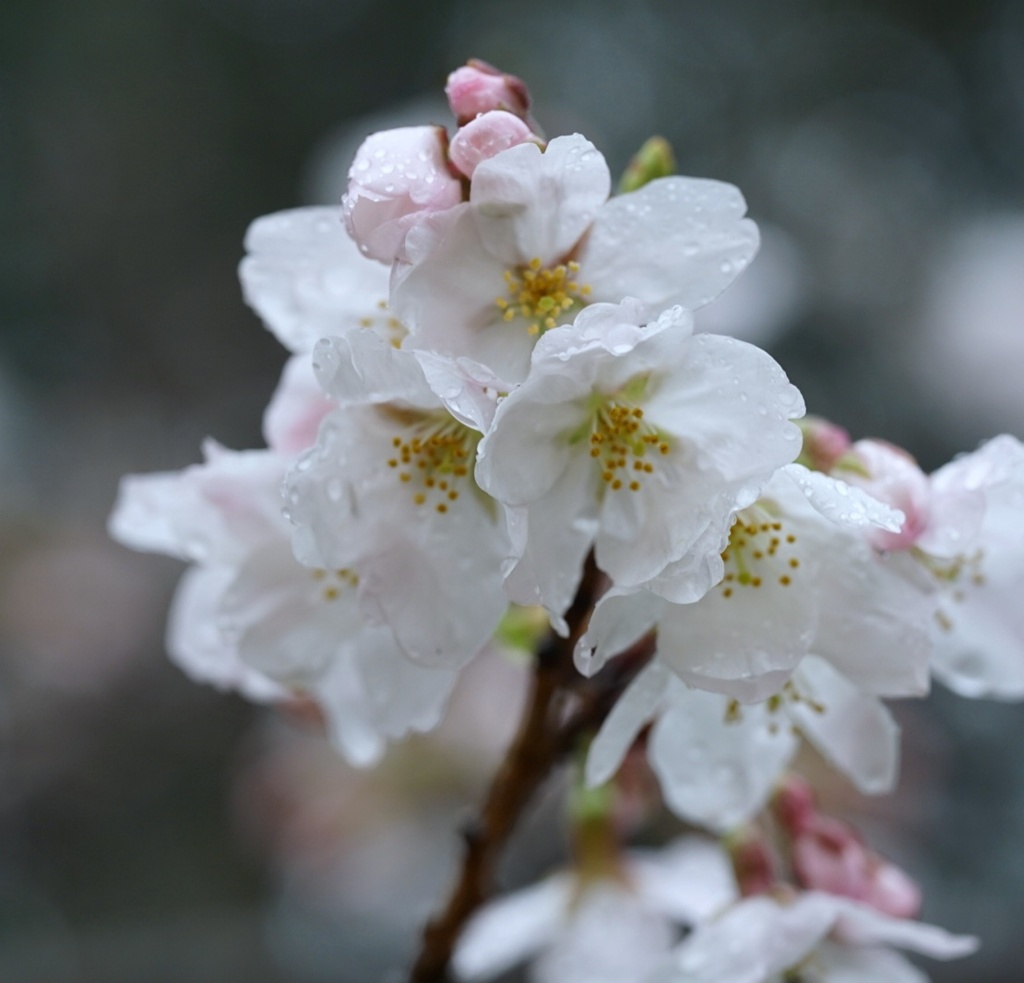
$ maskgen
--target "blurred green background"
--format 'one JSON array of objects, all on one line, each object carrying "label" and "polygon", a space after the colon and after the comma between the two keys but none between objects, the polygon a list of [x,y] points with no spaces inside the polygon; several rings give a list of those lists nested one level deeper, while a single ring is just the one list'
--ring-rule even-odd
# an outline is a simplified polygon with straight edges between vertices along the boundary
[{"label": "blurred green background", "polygon": [[[122,472],[176,469],[196,461],[205,435],[239,449],[260,444],[260,418],[285,355],[242,302],[235,272],[247,223],[267,211],[339,200],[351,152],[370,129],[410,122],[449,122],[441,91],[447,73],[472,55],[522,76],[533,89],[537,117],[549,134],[579,130],[596,142],[617,174],[640,142],[656,131],[674,143],[682,172],[736,182],[765,233],[762,257],[704,317],[705,328],[737,333],[769,348],[805,393],[809,407],[851,429],[903,443],[929,469],[997,432],[1024,432],[1024,3],[881,0],[628,0],[518,0],[6,0],[0,8],[0,980],[27,981],[355,981],[386,979],[406,959],[415,926],[445,881],[453,819],[475,798],[497,750],[466,751],[488,725],[486,680],[468,690],[448,737],[408,742],[376,777],[352,774],[310,728],[192,684],[163,659],[162,624],[180,566],[112,545],[103,529]],[[1024,888],[1024,707],[968,703],[937,692],[926,705],[900,707],[906,735],[902,792],[881,804],[846,803],[879,841],[926,883],[928,918],[984,937],[986,948],[970,962],[929,969],[935,980],[1019,981],[1024,949],[1018,926]],[[510,880],[545,868],[559,851],[527,828]]]}]

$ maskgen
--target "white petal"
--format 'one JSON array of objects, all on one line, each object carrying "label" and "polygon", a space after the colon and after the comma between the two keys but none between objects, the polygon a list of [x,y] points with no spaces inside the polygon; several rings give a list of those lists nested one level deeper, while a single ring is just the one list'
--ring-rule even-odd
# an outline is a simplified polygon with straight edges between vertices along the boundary
[{"label": "white petal", "polygon": [[[859,536],[828,535],[820,529],[821,536],[815,547],[821,557],[828,553],[830,562],[819,563],[819,588],[822,595],[818,631],[812,649],[864,691],[886,697],[923,696],[929,689],[929,665],[933,650],[932,630],[936,598],[924,585],[909,556],[902,554],[879,555]],[[802,537],[809,550],[815,533],[808,528]]]},{"label": "white petal", "polygon": [[749,264],[759,245],[757,226],[743,216],[747,208],[741,192],[730,184],[694,178],[670,177],[650,182],[638,191],[610,199],[600,211],[580,256],[584,278],[593,285],[595,300],[618,300],[627,294],[645,300],[654,312],[678,303],[691,310],[705,305],[721,292]]},{"label": "white petal", "polygon": [[277,700],[286,695],[287,690],[264,674],[245,665],[240,658],[237,646],[226,637],[220,626],[220,602],[235,575],[234,568],[209,568],[195,567],[186,572],[179,584],[168,615],[167,646],[171,660],[193,679],[224,689],[236,690],[251,699],[259,701]]},{"label": "white petal", "polygon": [[414,352],[430,388],[452,415],[469,427],[485,433],[491,428],[497,406],[497,394],[508,390],[508,385],[479,363],[465,358],[454,359],[431,352],[419,350]]},{"label": "white petal", "polygon": [[411,352],[397,349],[373,332],[362,331],[320,340],[314,348],[313,367],[323,390],[340,406],[398,401],[412,405],[432,408],[437,406],[438,401],[427,384],[420,364]]},{"label": "white petal", "polygon": [[784,468],[771,479],[763,493],[762,507],[779,512],[795,537],[792,548],[800,566],[794,573],[794,587],[811,570],[810,588],[819,596],[818,629],[811,648],[864,690],[886,696],[924,695],[929,686],[928,665],[931,647],[930,634],[934,601],[930,585],[910,557],[903,554],[881,555],[870,546],[861,529],[837,524],[821,515],[793,480],[791,468]]},{"label": "white petal", "polygon": [[763,807],[774,783],[797,749],[797,741],[782,716],[781,722],[773,718],[761,704],[743,708],[736,721],[726,722],[727,699],[687,688],[676,683],[670,690],[670,705],[654,725],[649,744],[648,757],[660,781],[666,803],[682,818],[723,832],[749,819]]},{"label": "white petal", "polygon": [[467,529],[461,534],[453,527],[415,542],[399,540],[380,548],[360,566],[360,595],[365,610],[373,620],[387,621],[408,656],[425,667],[454,668],[467,664],[488,643],[509,605],[502,587],[499,562],[502,545],[484,529],[476,528],[476,541],[479,551],[458,556],[455,552],[458,543],[473,542],[473,533]]},{"label": "white petal", "polygon": [[822,983],[929,983],[929,978],[899,954],[889,949],[875,948],[855,948],[825,941],[812,956],[812,962],[816,970],[820,971]]},{"label": "white petal", "polygon": [[829,909],[803,896],[793,904],[782,905],[767,897],[755,897],[742,902],[718,919],[703,923],[676,950],[670,963],[644,983],[770,983],[776,974],[796,964],[821,941],[831,927],[834,917]]},{"label": "white petal", "polygon": [[614,705],[589,747],[585,767],[585,781],[590,788],[603,784],[615,774],[642,728],[652,719],[669,683],[669,672],[656,661],[648,665],[634,678]]},{"label": "white petal", "polygon": [[638,893],[652,909],[659,911],[681,924],[693,925],[708,919],[737,899],[737,890],[732,865],[726,852],[719,843],[698,836],[686,836],[655,853],[631,853],[629,871]]},{"label": "white petal", "polygon": [[898,533],[906,517],[900,510],[885,504],[861,489],[820,472],[811,471],[802,465],[793,463],[783,470],[798,486],[814,508],[824,516],[838,525],[853,529],[877,528]]},{"label": "white petal", "polygon": [[971,936],[954,935],[937,926],[882,914],[870,906],[847,899],[829,895],[824,896],[833,907],[837,915],[836,936],[844,942],[857,945],[893,945],[937,959],[958,958],[972,953],[978,949],[978,940]]},{"label": "white petal", "polygon": [[558,875],[486,905],[468,923],[457,944],[452,963],[455,974],[462,983],[474,983],[497,975],[526,959],[557,935],[565,920],[572,889],[572,882],[568,875]]},{"label": "white petal", "polygon": [[572,602],[579,585],[584,562],[597,530],[595,494],[593,488],[594,477],[589,458],[576,457],[545,496],[524,510],[525,520],[519,527],[520,535],[526,537],[513,548],[519,555],[508,567],[505,588],[511,599],[522,604],[541,604],[558,621]]},{"label": "white petal", "polygon": [[335,659],[316,683],[313,691],[325,716],[331,742],[353,766],[364,768],[373,766],[384,756],[387,741],[370,720],[367,695],[355,661],[350,658]]},{"label": "white petal", "polygon": [[899,756],[899,729],[886,707],[875,697],[861,691],[842,676],[827,661],[808,655],[793,676],[799,694],[814,702],[801,701],[789,705],[790,713],[805,735],[832,765],[844,772],[863,793],[879,794],[891,791],[896,782]]},{"label": "white petal", "polygon": [[259,218],[249,227],[245,243],[248,254],[239,269],[244,297],[283,344],[293,352],[310,352],[317,339],[359,327],[367,319],[384,321],[379,304],[388,298],[388,268],[361,255],[343,227],[340,208],[313,207],[280,212]]},{"label": "white petal", "polygon": [[[412,731],[425,732],[432,730],[442,719],[452,690],[458,678],[455,670],[426,668],[410,661],[395,640],[393,633],[383,627],[366,626],[340,653],[339,659],[350,656],[358,663],[374,725],[384,736],[397,740]],[[319,691],[325,691],[330,681],[326,679],[320,684]]]},{"label": "white petal", "polygon": [[[484,490],[507,505],[528,505],[549,494],[571,464],[580,481],[586,473],[579,469],[583,460],[593,472],[593,463],[589,456],[589,445],[581,442],[570,443],[570,434],[582,424],[583,412],[576,402],[586,397],[589,391],[582,383],[541,370],[498,406],[491,429],[480,443],[475,477]],[[553,383],[543,392],[545,380]]]},{"label": "white petal", "polygon": [[279,535],[284,525],[281,515],[280,482],[288,460],[268,451],[231,452],[208,440],[204,448],[208,461],[181,471],[127,476],[122,479],[117,503],[107,526],[112,537],[132,548],[163,553],[198,562],[234,562],[255,546]]},{"label": "white petal", "polygon": [[313,690],[327,717],[332,739],[353,765],[362,766],[374,764],[383,752],[386,740],[400,739],[411,731],[427,732],[440,722],[457,677],[454,671],[425,669],[407,660],[388,628],[365,626],[362,630],[342,642],[329,668],[314,684]]},{"label": "white petal", "polygon": [[651,911],[642,899],[613,880],[587,883],[563,930],[540,956],[530,972],[531,983],[640,983],[667,955],[676,936],[676,930],[666,919]]},{"label": "white petal", "polygon": [[[526,143],[510,149],[480,164],[474,172],[471,189],[471,201],[480,235],[488,251],[508,265],[525,265],[536,257],[546,266],[565,257],[591,224],[610,192],[610,174],[603,157],[590,142],[578,134],[553,138],[543,151],[536,144]],[[631,291],[625,290],[612,299],[616,301]]]},{"label": "white petal", "polygon": [[[798,426],[787,421],[803,416],[805,410],[803,398],[774,359],[756,347],[734,339],[708,335],[695,335],[680,353],[671,372],[646,403],[644,416],[680,439],[695,452],[699,468],[713,468],[728,481],[755,480],[758,488],[779,468],[791,462],[799,452],[802,440]],[[750,505],[752,499],[736,506]]]},{"label": "white petal", "polygon": [[[814,591],[800,583],[782,584],[772,565],[775,557],[764,558],[765,573],[761,583],[722,582],[696,603],[666,606],[659,623],[659,657],[683,679],[699,688],[727,694],[746,702],[764,699],[778,689],[810,648],[817,626],[818,599]],[[812,569],[798,571],[806,578],[814,578]]]},{"label": "white petal", "polygon": [[1024,700],[1024,644],[1020,628],[1019,583],[1017,579],[1014,591],[1000,590],[990,583],[988,590],[966,590],[964,601],[949,597],[942,606],[939,623],[934,630],[935,648],[931,667],[937,679],[959,695],[971,698],[991,698],[1005,700]]},{"label": "white petal", "polygon": [[299,354],[287,361],[280,382],[263,416],[263,433],[269,448],[278,453],[292,458],[314,444],[320,422],[335,404],[324,396],[313,369],[312,358],[307,354]]},{"label": "white petal", "polygon": [[614,588],[600,598],[592,614],[586,631],[577,644],[574,659],[577,667],[584,675],[591,676],[601,669],[608,659],[623,651],[654,627],[666,603],[659,597],[644,591],[622,595]]},{"label": "white petal", "polygon": [[[943,585],[939,615],[934,632],[936,649],[933,666],[936,676],[956,692],[965,696],[1017,700],[1024,698],[1024,609],[1020,602],[1024,568],[1024,467],[1008,478],[985,489],[987,508],[978,541],[979,553],[953,582]],[[999,438],[985,446],[1006,452],[1010,459],[1018,444],[1010,438]]]}]

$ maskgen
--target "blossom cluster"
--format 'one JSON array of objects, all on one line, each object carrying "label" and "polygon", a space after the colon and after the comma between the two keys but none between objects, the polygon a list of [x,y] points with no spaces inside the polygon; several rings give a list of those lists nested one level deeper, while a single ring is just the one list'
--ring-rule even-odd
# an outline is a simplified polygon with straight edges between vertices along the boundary
[{"label": "blossom cluster", "polygon": [[[966,697],[1024,698],[1024,620],[1013,599],[1024,578],[1024,445],[1004,435],[927,476],[908,453],[882,441],[853,441],[837,426],[805,415],[804,399],[772,357],[748,342],[694,331],[693,311],[711,302],[752,262],[759,236],[737,188],[711,179],[644,175],[616,195],[603,154],[581,134],[543,137],[522,81],[475,61],[452,74],[447,89],[457,128],[409,127],[370,135],[356,155],[342,207],[299,209],[259,218],[249,229],[240,275],[245,298],[292,355],[264,416],[265,449],[235,452],[209,442],[203,463],[179,473],[127,477],[111,521],[111,533],[129,546],[177,555],[190,563],[171,612],[168,650],[190,675],[265,701],[306,693],[320,704],[337,748],[355,765],[376,762],[390,740],[437,725],[460,670],[493,643],[513,605],[540,607],[556,633],[569,634],[568,612],[592,563],[603,591],[574,650],[578,679],[596,676],[643,638],[657,641],[595,733],[585,763],[585,782],[594,787],[613,780],[628,752],[642,742],[669,808],[681,818],[721,835],[743,827],[767,808],[803,739],[865,793],[888,792],[897,775],[898,729],[883,699],[924,695],[933,676]],[[911,910],[886,910],[875,891],[853,897],[824,877],[786,886],[772,873],[761,896],[738,902],[744,883],[680,902],[694,931],[681,948],[646,946],[645,964],[614,979],[771,981],[815,952],[829,979],[919,979],[888,942],[947,957],[970,948],[905,921]],[[668,940],[675,932],[651,927],[624,874],[597,904],[574,908],[576,918],[638,925]],[[534,917],[574,895],[564,880],[540,887],[522,922],[523,938],[549,938],[563,919]],[[473,979],[509,960],[487,958],[486,926],[470,934],[455,967]],[[748,945],[763,953],[760,970],[720,962]],[[824,827],[806,808],[793,842],[812,843]],[[562,957],[537,979],[583,979]],[[631,915],[609,915],[628,895]]]}]

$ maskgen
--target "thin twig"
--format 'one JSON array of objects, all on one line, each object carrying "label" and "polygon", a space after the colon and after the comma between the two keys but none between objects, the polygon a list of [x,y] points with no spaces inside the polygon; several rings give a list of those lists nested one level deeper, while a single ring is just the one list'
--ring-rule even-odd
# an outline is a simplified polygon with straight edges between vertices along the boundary
[{"label": "thin twig", "polygon": [[410,983],[445,983],[454,947],[467,920],[493,892],[497,862],[525,807],[561,758],[569,751],[560,723],[562,706],[575,676],[571,655],[595,602],[599,585],[599,572],[589,559],[575,601],[566,615],[569,637],[550,636],[538,653],[529,697],[519,729],[486,795],[478,817],[462,831],[465,845],[462,865],[445,908],[426,925],[420,954],[410,973]]}]

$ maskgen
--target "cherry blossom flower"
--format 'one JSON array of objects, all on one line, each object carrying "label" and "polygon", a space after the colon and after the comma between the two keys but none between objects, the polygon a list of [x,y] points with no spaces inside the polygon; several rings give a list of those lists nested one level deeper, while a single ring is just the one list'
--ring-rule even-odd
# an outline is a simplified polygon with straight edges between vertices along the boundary
[{"label": "cherry blossom flower", "polygon": [[489,979],[526,960],[532,960],[528,978],[535,983],[640,983],[668,956],[680,927],[696,924],[716,913],[734,899],[735,892],[728,860],[718,845],[694,837],[682,840],[659,852],[627,854],[620,870],[597,877],[580,876],[575,870],[557,873],[535,885],[488,904],[471,920],[457,947],[453,965],[457,978],[467,983]]},{"label": "cherry blossom flower", "polygon": [[[476,474],[481,487],[512,509],[514,559],[506,586],[514,601],[543,604],[557,620],[573,598],[585,554],[594,545],[598,565],[623,589],[646,583],[673,564],[700,569],[705,553],[717,557],[734,508],[750,504],[773,471],[797,455],[800,430],[788,420],[803,413],[803,400],[774,361],[757,348],[730,338],[691,334],[691,315],[675,307],[647,326],[637,325],[642,316],[639,301],[619,305],[597,304],[581,313],[575,324],[550,331],[537,343],[528,379],[499,404],[492,426],[480,445]],[[714,582],[699,569],[688,582],[680,571],[663,591],[693,600]]]},{"label": "cherry blossom flower", "polygon": [[921,695],[928,687],[930,599],[868,546],[861,530],[878,525],[898,529],[901,516],[857,490],[792,464],[773,477],[755,506],[738,512],[719,562],[724,568],[714,589],[692,604],[674,604],[648,591],[627,594],[614,589],[600,601],[577,649],[577,664],[588,674],[656,625],[658,633],[657,658],[631,684],[608,717],[589,751],[587,781],[597,785],[610,777],[644,724],[656,718],[647,749],[668,804],[687,820],[726,830],[754,815],[763,806],[774,783],[797,749],[799,731],[865,793],[889,791],[896,778],[899,730],[878,696]]},{"label": "cherry blossom flower", "polygon": [[933,628],[934,651],[932,669],[938,679],[962,696],[1024,699],[1024,619],[1018,597],[1024,581],[1024,444],[1005,434],[952,461],[928,477],[905,451],[878,441],[858,441],[834,469],[881,499],[898,505],[908,516],[907,528],[898,535],[875,538],[879,548],[901,551],[937,594],[938,605]]},{"label": "cherry blossom flower", "polygon": [[746,267],[758,247],[755,223],[743,217],[746,205],[737,188],[718,182],[677,176],[654,180],[637,191],[609,199],[610,175],[603,156],[579,134],[553,138],[543,150],[532,142],[523,143],[480,163],[473,172],[469,202],[426,216],[408,233],[403,260],[396,266],[392,297],[393,309],[410,330],[409,344],[481,362],[510,384],[521,382],[527,372],[531,350],[539,334],[572,320],[580,309],[596,301],[619,302],[629,295],[643,301],[645,321],[676,304],[692,310],[712,300]]},{"label": "cherry blossom flower", "polygon": [[[290,362],[277,397],[268,409],[270,450],[232,453],[209,441],[205,448],[206,462],[180,472],[126,477],[110,523],[111,534],[128,546],[173,555],[193,564],[181,580],[169,618],[168,649],[173,659],[194,678],[262,700],[280,699],[295,691],[312,693],[322,707],[335,744],[354,764],[367,765],[380,758],[387,741],[400,738],[411,730],[430,730],[439,720],[456,677],[453,671],[423,669],[407,659],[388,628],[368,624],[357,602],[358,574],[350,568],[306,569],[295,560],[290,547],[289,526],[281,511],[280,485],[293,454],[296,433],[308,432],[323,415],[325,400],[317,392],[302,411],[302,394],[309,391],[304,362]],[[283,446],[273,438],[283,435]]]},{"label": "cherry blossom flower", "polygon": [[816,891],[777,898],[761,896],[743,900],[718,918],[706,921],[682,942],[665,965],[646,979],[645,983],[782,983],[793,980],[814,980],[823,983],[850,983],[871,979],[872,983],[927,983],[927,977],[891,947],[899,947],[939,959],[957,958],[974,952],[978,943],[973,937],[952,935],[939,927],[887,916],[857,902]]},{"label": "cherry blossom flower", "polygon": [[[247,552],[248,542],[262,543],[280,522],[280,505],[272,490],[284,465],[267,453],[235,455],[209,440],[204,447],[206,463],[177,472],[124,476],[108,526],[112,538],[135,549],[165,554],[196,564],[181,580],[169,618],[167,643],[170,656],[190,677],[261,700],[278,698],[285,692],[264,674],[245,665],[216,624],[217,600],[223,595]],[[270,489],[272,494],[252,494],[252,488]]]},{"label": "cherry blossom flower", "polygon": [[[409,352],[394,349],[372,332],[357,332],[320,342],[313,359],[321,385],[338,406],[322,423],[316,445],[300,457],[287,476],[287,508],[293,524],[296,556],[312,568],[358,568],[362,610],[375,623],[388,623],[408,655],[424,665],[455,667],[465,664],[487,643],[509,604],[501,585],[501,562],[508,551],[506,527],[499,507],[478,488],[471,473],[477,445],[495,407],[484,385],[460,377],[447,407],[429,386],[422,362]],[[443,390],[456,368],[425,358],[436,388]]]}]

